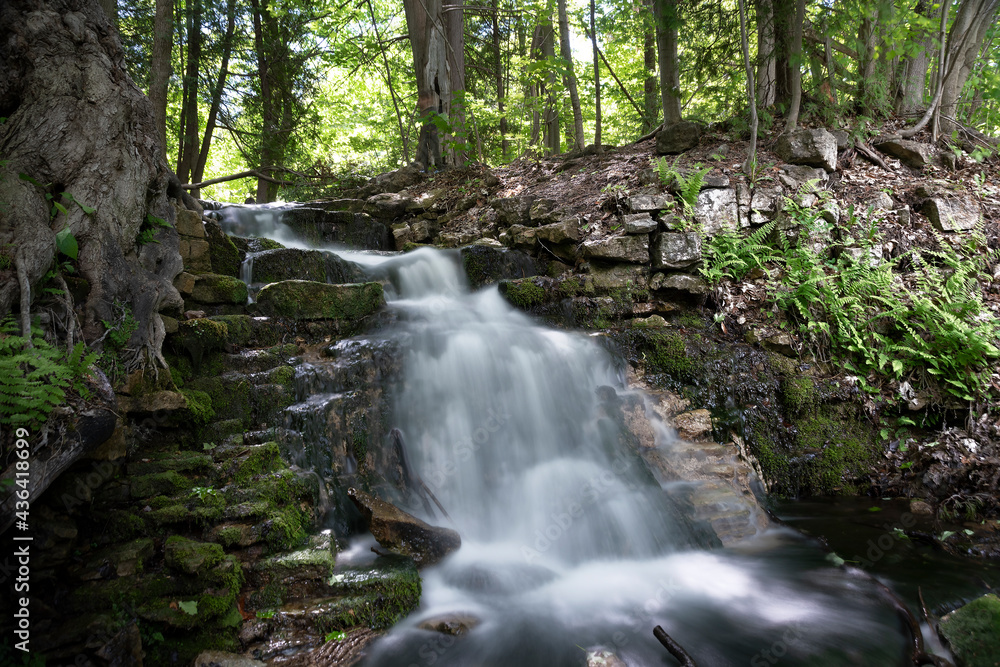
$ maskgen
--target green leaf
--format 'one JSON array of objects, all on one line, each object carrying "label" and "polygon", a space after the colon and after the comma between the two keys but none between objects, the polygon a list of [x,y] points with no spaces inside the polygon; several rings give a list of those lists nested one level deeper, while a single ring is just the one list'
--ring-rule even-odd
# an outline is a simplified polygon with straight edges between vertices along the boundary
[{"label": "green leaf", "polygon": [[44,188],[45,186],[41,184],[38,180],[25,173],[19,173],[18,176],[20,179],[28,182],[39,187]]},{"label": "green leaf", "polygon": [[835,553],[832,552],[827,555],[825,559],[829,562],[838,567],[844,564],[845,560]]},{"label": "green leaf", "polygon": [[869,512],[879,512],[883,509],[877,506],[873,506],[868,509]]},{"label": "green leaf", "polygon": [[337,641],[337,642],[341,641],[346,637],[346,633],[342,631],[334,631],[325,635],[325,642]]},{"label": "green leaf", "polygon": [[189,615],[197,615],[198,611],[198,601],[181,601],[177,603],[180,610]]},{"label": "green leaf", "polygon": [[79,247],[75,237],[68,226],[56,234],[57,247],[60,252],[73,260],[77,259]]}]

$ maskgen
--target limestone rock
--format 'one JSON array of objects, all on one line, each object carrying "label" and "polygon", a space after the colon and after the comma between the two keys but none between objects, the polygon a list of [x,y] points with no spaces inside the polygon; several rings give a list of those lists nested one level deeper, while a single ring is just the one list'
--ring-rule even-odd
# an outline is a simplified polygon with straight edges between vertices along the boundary
[{"label": "limestone rock", "polygon": [[375,218],[382,219],[394,219],[403,216],[414,202],[413,198],[395,193],[386,192],[374,195],[367,199],[364,212]]},{"label": "limestone rock", "polygon": [[879,192],[879,193],[865,202],[865,207],[870,207],[877,211],[886,211],[894,209],[894,203],[891,196],[884,192]]},{"label": "limestone rock", "polygon": [[187,407],[187,402],[183,394],[179,392],[163,390],[135,396],[118,395],[118,408],[125,413],[159,414],[178,411]]},{"label": "limestone rock", "polygon": [[461,546],[461,538],[457,532],[447,528],[432,526],[388,503],[355,488],[350,488],[347,494],[366,520],[373,535],[380,545],[392,552],[412,558],[419,568],[437,563]]},{"label": "limestone rock", "polygon": [[316,250],[306,250],[290,248],[283,248],[260,252],[253,257],[252,282],[265,284],[294,279],[338,283],[352,283],[364,280],[364,274],[356,264],[346,261],[334,254]]},{"label": "limestone rock", "polygon": [[554,200],[546,198],[540,198],[532,201],[529,211],[530,224],[534,226],[546,225],[561,222],[571,215]]},{"label": "limestone rock", "polygon": [[673,198],[667,195],[636,195],[628,198],[627,203],[628,209],[634,213],[655,213],[673,206]]},{"label": "limestone rock", "polygon": [[178,209],[175,224],[178,235],[202,239],[206,237],[205,231],[201,217],[197,212],[184,209]]},{"label": "limestone rock", "polygon": [[537,238],[545,242],[556,244],[579,241],[581,237],[580,230],[580,221],[578,217],[574,216],[563,220],[564,221],[541,226],[536,229],[536,234]]},{"label": "limestone rock", "polygon": [[500,240],[509,246],[527,250],[532,250],[537,244],[537,233],[536,229],[522,225],[512,225],[508,230],[500,235]]},{"label": "limestone rock", "polygon": [[227,652],[211,650],[201,652],[194,660],[192,667],[265,667],[265,663],[254,659]]},{"label": "limestone rock", "polygon": [[225,555],[221,544],[201,542],[174,535],[167,539],[164,549],[164,558],[167,565],[171,568],[189,574],[197,574],[205,571],[222,562]]},{"label": "limestone rock", "polygon": [[647,235],[640,236],[626,235],[586,241],[581,245],[582,257],[639,264],[649,263],[649,239]]},{"label": "limestone rock", "polygon": [[268,316],[286,317],[298,320],[333,319],[352,325],[356,324],[363,318],[375,312],[385,303],[381,284],[376,282],[336,285],[298,280],[289,280],[266,285],[258,295],[258,311]]},{"label": "limestone rock", "polygon": [[938,230],[947,232],[952,231],[961,231],[974,229],[980,219],[982,214],[979,204],[970,198],[964,197],[949,198],[939,197],[932,197],[925,202],[921,210]]},{"label": "limestone rock", "polygon": [[837,129],[829,131],[836,139],[838,150],[843,150],[849,148],[852,144],[850,135],[846,130]]},{"label": "limestone rock", "polygon": [[939,624],[939,632],[947,641],[959,664],[968,667],[992,667],[1000,663],[1000,599],[996,594],[990,593],[979,598],[943,617]]},{"label": "limestone rock", "polygon": [[461,249],[462,262],[471,286],[476,288],[495,283],[503,279],[514,279],[539,275],[544,267],[541,263],[520,251],[480,244],[475,244]]},{"label": "limestone rock", "polygon": [[837,141],[835,137],[824,129],[800,129],[782,135],[778,140],[775,150],[776,154],[783,160],[792,164],[821,167],[829,172],[836,171],[837,151]]},{"label": "limestone rock", "polygon": [[694,209],[694,220],[701,225],[706,234],[712,235],[724,229],[735,230],[739,228],[739,218],[736,193],[733,189],[709,189],[701,191],[698,196]]},{"label": "limestone rock", "polygon": [[207,241],[210,247],[210,255],[211,269],[213,273],[238,277],[241,265],[240,254],[232,240],[222,229],[221,225],[215,220],[206,218],[203,223]]},{"label": "limestone rock", "polygon": [[684,273],[668,274],[659,273],[654,276],[650,283],[650,288],[654,290],[670,290],[682,292],[695,297],[703,297],[711,294],[712,289],[708,283],[699,277]]},{"label": "limestone rock", "polygon": [[710,436],[713,428],[711,414],[709,410],[705,409],[699,409],[693,411],[687,412],[677,415],[674,419],[674,425],[677,430],[680,437],[687,440],[693,440],[704,437]]},{"label": "limestone rock", "polygon": [[597,265],[596,263],[590,266],[591,283],[594,289],[600,292],[607,293],[625,288],[632,288],[645,286],[648,279],[648,267],[628,264]]},{"label": "limestone rock", "polygon": [[896,158],[909,167],[916,169],[920,169],[932,162],[935,154],[934,146],[910,140],[893,138],[876,143],[874,147],[881,152]]},{"label": "limestone rock", "polygon": [[654,268],[684,269],[691,266],[701,260],[701,240],[699,234],[695,232],[666,232],[659,235],[654,244],[652,252],[652,264]]},{"label": "limestone rock", "polygon": [[651,217],[648,213],[627,214],[623,218],[624,229],[627,234],[648,234],[656,231],[658,227],[658,222]]},{"label": "limestone rock", "polygon": [[181,236],[178,240],[178,253],[180,254],[185,270],[195,272],[211,272],[212,268],[211,261],[210,246],[207,240]]},{"label": "limestone rock", "polygon": [[793,190],[798,190],[805,184],[810,181],[817,181],[816,185],[821,186],[826,184],[828,180],[828,175],[824,169],[802,165],[787,164],[782,166],[778,177],[780,182],[787,187]]},{"label": "limestone rock", "polygon": [[242,305],[246,303],[248,298],[247,285],[236,277],[208,273],[194,277],[194,285],[190,292],[192,299],[205,304],[231,304]]},{"label": "limestone rock", "polygon": [[536,197],[533,195],[520,195],[520,196],[495,199],[491,204],[497,214],[499,223],[504,226],[508,226],[517,224],[526,225],[530,223],[530,208]]},{"label": "limestone rock", "polygon": [[660,154],[678,154],[693,148],[698,145],[702,132],[701,126],[695,122],[683,121],[672,125],[666,126],[656,134],[656,151]]},{"label": "limestone rock", "polygon": [[423,180],[423,175],[417,165],[411,164],[394,171],[379,175],[375,177],[359,190],[359,196],[365,197],[380,193],[394,193],[416,184]]}]

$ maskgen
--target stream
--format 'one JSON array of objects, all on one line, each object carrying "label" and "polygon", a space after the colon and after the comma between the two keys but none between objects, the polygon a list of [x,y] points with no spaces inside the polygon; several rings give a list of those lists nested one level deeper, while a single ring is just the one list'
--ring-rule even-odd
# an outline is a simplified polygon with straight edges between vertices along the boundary
[{"label": "stream", "polygon": [[[871,580],[836,567],[817,542],[788,527],[776,527],[726,548],[696,527],[626,441],[608,406],[616,396],[637,393],[626,386],[623,365],[597,336],[548,328],[510,307],[494,287],[470,291],[457,252],[427,248],[401,255],[336,250],[337,254],[364,267],[371,279],[383,281],[389,306],[396,316],[387,333],[403,355],[401,378],[393,393],[391,425],[402,430],[411,466],[435,494],[448,516],[412,497],[398,504],[429,523],[455,528],[462,535],[463,547],[441,564],[424,570],[421,607],[371,647],[363,666],[465,665],[580,666],[598,646],[611,651],[627,665],[675,665],[651,631],[658,624],[704,666],[743,664],[902,666],[908,640],[900,620]],[[443,618],[461,619],[469,631],[460,637],[420,629],[422,622]],[[355,536],[352,548],[337,557],[355,562],[370,558],[371,537]],[[676,436],[654,418],[656,446],[668,457]],[[260,225],[253,233],[269,235]]]}]

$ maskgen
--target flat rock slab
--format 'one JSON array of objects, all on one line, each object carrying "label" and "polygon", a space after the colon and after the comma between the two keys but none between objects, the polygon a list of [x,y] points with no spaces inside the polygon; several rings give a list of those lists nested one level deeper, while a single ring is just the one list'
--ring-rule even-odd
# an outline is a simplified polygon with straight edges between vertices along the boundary
[{"label": "flat rock slab", "polygon": [[776,154],[785,161],[792,164],[820,167],[831,173],[836,170],[837,152],[837,139],[824,129],[802,129],[781,135],[775,147]]},{"label": "flat rock slab", "polygon": [[387,502],[383,501],[356,488],[350,488],[347,495],[357,507],[366,520],[373,535],[380,545],[394,553],[409,557],[420,567],[436,564],[461,546],[461,537],[456,531],[442,527],[432,526]]},{"label": "flat rock slab", "polygon": [[627,214],[623,218],[624,229],[627,234],[648,234],[654,232],[658,229],[658,222],[651,217],[649,213]]},{"label": "flat rock slab", "polygon": [[875,144],[876,149],[885,154],[898,159],[904,164],[915,169],[919,169],[931,163],[935,155],[934,146],[906,139],[890,139]]},{"label": "flat rock slab", "polygon": [[627,201],[627,207],[634,213],[653,213],[672,207],[674,199],[668,195],[636,195],[631,197]]},{"label": "flat rock slab", "polygon": [[924,203],[921,210],[938,230],[947,232],[954,231],[962,231],[974,229],[981,219],[982,212],[978,203],[966,197],[945,198],[941,197],[932,197]]},{"label": "flat rock slab", "polygon": [[664,127],[656,136],[656,152],[662,154],[676,154],[681,153],[697,146],[700,140],[702,132],[701,126],[694,122],[688,121],[678,123]]},{"label": "flat rock slab", "polygon": [[258,311],[265,315],[290,318],[300,320],[330,319],[351,323],[355,323],[378,310],[385,302],[381,283],[372,282],[336,285],[300,280],[288,280],[266,285],[258,295]]},{"label": "flat rock slab", "polygon": [[604,260],[640,264],[649,263],[649,240],[648,235],[639,236],[629,235],[587,241],[583,243],[581,248],[583,257],[600,259]]},{"label": "flat rock slab", "polygon": [[699,261],[702,255],[701,248],[701,240],[699,234],[695,232],[669,232],[660,234],[653,246],[652,256],[653,266],[658,268],[682,269],[692,265]]}]

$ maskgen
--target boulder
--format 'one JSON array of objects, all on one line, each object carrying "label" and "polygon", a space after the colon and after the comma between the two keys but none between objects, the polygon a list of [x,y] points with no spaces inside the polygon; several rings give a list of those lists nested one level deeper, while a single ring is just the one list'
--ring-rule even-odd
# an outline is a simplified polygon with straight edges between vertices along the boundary
[{"label": "boulder", "polygon": [[610,261],[644,264],[649,262],[649,240],[648,235],[636,236],[626,235],[586,241],[582,244],[581,249],[583,257],[600,259]]},{"label": "boulder", "polygon": [[946,232],[955,231],[962,231],[974,229],[982,217],[982,212],[978,203],[967,197],[955,197],[951,198],[933,197],[924,202],[921,210],[938,230]]},{"label": "boulder", "polygon": [[536,229],[522,225],[513,225],[500,235],[500,240],[509,246],[528,250],[532,250],[537,244],[537,233]]},{"label": "boulder", "polygon": [[600,265],[595,263],[589,267],[591,279],[590,284],[597,293],[612,293],[623,289],[640,288],[645,287],[648,281],[648,268],[644,266],[639,266],[632,264],[622,264]]},{"label": "boulder", "polygon": [[867,200],[863,205],[867,208],[871,208],[876,211],[883,211],[892,210],[894,207],[894,203],[891,196],[884,192],[879,192],[878,194]]},{"label": "boulder", "polygon": [[209,247],[211,269],[213,273],[238,277],[241,265],[240,255],[239,251],[229,236],[223,230],[217,220],[205,218],[204,223],[204,229]]},{"label": "boulder", "polygon": [[459,636],[467,634],[472,629],[480,624],[480,619],[472,614],[457,612],[437,616],[423,621],[417,626],[421,629],[450,635]]},{"label": "boulder", "polygon": [[681,273],[671,274],[657,273],[650,281],[650,289],[657,290],[681,292],[691,296],[700,298],[711,294],[712,290],[711,286],[703,279],[693,275]]},{"label": "boulder", "polygon": [[677,415],[674,419],[674,425],[677,430],[680,437],[687,440],[693,440],[705,437],[710,437],[713,429],[711,414],[709,410],[705,409],[699,409]]},{"label": "boulder", "polygon": [[396,193],[385,192],[371,196],[367,199],[364,212],[373,217],[378,219],[389,220],[401,217],[407,213],[408,208],[414,205],[414,198]]},{"label": "boulder", "polygon": [[904,164],[915,169],[920,169],[931,163],[935,155],[934,147],[928,144],[904,139],[891,138],[874,144],[875,148],[885,154],[898,159]]},{"label": "boulder", "polygon": [[464,268],[471,286],[475,289],[485,285],[494,284],[503,279],[516,279],[538,275],[545,269],[542,264],[523,252],[504,248],[484,245],[465,246],[460,251]]},{"label": "boulder", "polygon": [[363,318],[374,313],[385,303],[381,284],[375,282],[337,285],[299,280],[288,280],[266,285],[258,295],[258,309],[263,315],[285,317],[298,320],[333,319],[345,324],[356,325]]},{"label": "boulder", "polygon": [[629,210],[635,213],[655,213],[665,209],[672,208],[674,202],[673,198],[667,195],[636,195],[628,198],[626,203]]},{"label": "boulder", "polygon": [[691,266],[702,259],[700,235],[694,232],[666,232],[660,234],[655,240],[652,251],[652,264],[654,268],[683,269]]},{"label": "boulder", "polygon": [[[306,206],[298,205],[282,212],[281,221],[309,243],[316,244],[338,244],[353,248],[375,250],[392,250],[392,245],[388,219],[375,219],[367,213],[337,210],[326,210],[322,203]],[[392,217],[401,210],[405,212],[405,201],[394,200],[382,200],[377,204],[371,204],[374,208],[385,207],[381,214]],[[396,198],[401,196],[391,195]]]},{"label": "boulder", "polygon": [[556,244],[579,241],[581,237],[580,230],[580,222],[579,217],[574,216],[559,222],[550,224],[539,227],[535,230],[537,238],[545,242]]},{"label": "boulder", "polygon": [[733,189],[710,189],[702,190],[699,194],[694,209],[694,221],[701,225],[705,233],[710,235],[715,234],[724,229],[735,230],[739,228],[739,217],[736,193]]},{"label": "boulder", "polygon": [[521,196],[502,198],[493,200],[492,207],[496,211],[499,223],[504,226],[508,226],[517,224],[526,225],[530,223],[530,208],[536,197],[533,195],[519,195]]},{"label": "boulder", "polygon": [[683,121],[665,127],[656,134],[656,151],[660,154],[678,154],[691,149],[698,145],[702,132],[701,126],[695,122],[687,121]]},{"label": "boulder", "polygon": [[[248,298],[247,285],[236,277],[224,275],[207,273],[194,276],[194,284],[190,291],[191,298],[201,303],[208,304],[229,304],[242,305],[246,303]],[[179,287],[177,288],[183,292],[184,290]]]},{"label": "boulder", "polygon": [[786,164],[781,167],[778,178],[781,183],[792,190],[798,190],[811,181],[816,181],[815,188],[825,185],[828,180],[827,172],[821,168],[813,167],[802,165]]},{"label": "boulder", "polygon": [[535,226],[546,225],[561,222],[573,214],[560,207],[558,203],[554,200],[546,198],[541,198],[533,201],[529,210],[530,225]]},{"label": "boulder", "polygon": [[821,167],[831,173],[836,170],[837,152],[837,141],[835,137],[824,129],[799,129],[780,136],[775,148],[775,153],[783,160],[791,164]]},{"label": "boulder", "polygon": [[380,545],[394,553],[409,557],[420,567],[436,564],[461,546],[461,538],[457,532],[447,528],[432,526],[388,503],[355,488],[349,488],[348,495],[367,522],[370,530]]},{"label": "boulder", "polygon": [[1000,598],[991,592],[942,617],[939,626],[939,633],[947,641],[959,664],[968,667],[992,667],[1000,663]]},{"label": "boulder", "polygon": [[658,227],[658,222],[652,218],[648,212],[643,213],[629,214],[624,216],[622,220],[626,234],[648,234],[656,231]]},{"label": "boulder", "polygon": [[334,254],[318,250],[306,250],[286,248],[264,251],[253,256],[252,282],[265,284],[294,279],[336,283],[352,283],[364,281],[364,274],[358,265],[343,259]]}]

